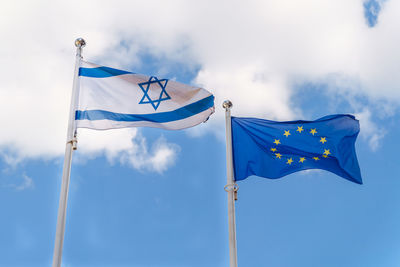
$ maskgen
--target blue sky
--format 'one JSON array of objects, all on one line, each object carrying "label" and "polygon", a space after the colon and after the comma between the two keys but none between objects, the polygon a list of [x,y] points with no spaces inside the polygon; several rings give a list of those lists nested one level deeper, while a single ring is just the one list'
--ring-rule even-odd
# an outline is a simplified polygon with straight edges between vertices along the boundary
[{"label": "blue sky", "polygon": [[0,56],[7,68],[1,67],[1,120],[4,126],[0,134],[0,266],[51,266],[55,234],[74,55],[73,40],[81,35],[88,43],[83,52],[85,60],[104,65],[204,86],[216,95],[216,112],[207,123],[186,131],[166,131],[148,128],[112,131],[80,131],[78,147],[73,160],[62,266],[142,266],[229,266],[226,184],[225,146],[222,100],[233,100],[232,114],[236,116],[254,116],[270,119],[315,119],[332,113],[353,113],[360,119],[361,131],[356,146],[364,184],[360,186],[325,171],[299,172],[277,180],[254,177],[239,182],[239,199],[236,203],[238,266],[310,267],[398,267],[400,246],[400,209],[398,152],[400,148],[398,65],[400,55],[397,49],[400,5],[394,1],[317,1],[305,0],[298,4],[287,1],[251,1],[245,6],[238,2],[215,2],[213,10],[205,3],[169,2],[119,2],[113,6],[99,1],[94,12],[90,3],[82,3],[77,11],[73,2],[56,4],[47,1],[21,6],[10,1],[1,4],[0,33],[11,41],[1,45]]}]

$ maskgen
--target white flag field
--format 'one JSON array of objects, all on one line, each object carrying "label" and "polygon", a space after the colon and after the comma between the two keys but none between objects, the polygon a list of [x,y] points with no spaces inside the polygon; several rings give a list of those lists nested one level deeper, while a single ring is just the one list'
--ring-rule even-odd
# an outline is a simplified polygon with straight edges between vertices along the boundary
[{"label": "white flag field", "polygon": [[101,130],[130,127],[152,127],[175,130],[191,127],[206,121],[214,111],[214,96],[205,89],[184,84],[171,80],[137,74],[130,72],[97,65],[89,62],[82,61],[79,71],[79,79],[80,85],[78,95],[78,102],[75,115],[76,128],[87,128]]}]

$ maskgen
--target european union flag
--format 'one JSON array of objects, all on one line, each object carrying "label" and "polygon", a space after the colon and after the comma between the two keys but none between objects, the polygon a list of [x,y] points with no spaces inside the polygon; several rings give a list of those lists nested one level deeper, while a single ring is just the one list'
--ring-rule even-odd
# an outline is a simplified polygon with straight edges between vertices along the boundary
[{"label": "european union flag", "polygon": [[314,121],[297,121],[279,122],[253,118],[242,118],[232,117],[232,139],[235,180],[242,180],[252,175],[275,179],[282,177],[291,173],[307,169],[321,169],[329,171],[358,184],[362,184],[362,180],[355,150],[355,142],[359,132],[359,122],[351,115],[330,115]]}]

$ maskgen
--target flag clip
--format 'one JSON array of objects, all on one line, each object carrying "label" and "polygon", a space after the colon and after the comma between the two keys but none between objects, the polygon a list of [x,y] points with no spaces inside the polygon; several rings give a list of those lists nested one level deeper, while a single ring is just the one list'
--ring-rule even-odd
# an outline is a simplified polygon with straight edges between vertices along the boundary
[{"label": "flag clip", "polygon": [[239,186],[235,183],[233,184],[228,184],[224,186],[224,190],[227,192],[233,191],[234,192],[235,202],[238,198],[237,196],[237,192],[239,188]]},{"label": "flag clip", "polygon": [[77,150],[77,141],[78,143],[76,136],[73,136],[75,137],[71,140],[67,141],[67,144],[70,143],[72,144],[72,148],[73,150]]}]

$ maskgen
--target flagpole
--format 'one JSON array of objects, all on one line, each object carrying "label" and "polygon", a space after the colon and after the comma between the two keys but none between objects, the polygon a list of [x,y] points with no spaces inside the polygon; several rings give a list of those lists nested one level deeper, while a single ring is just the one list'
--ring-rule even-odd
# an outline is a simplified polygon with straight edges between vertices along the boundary
[{"label": "flagpole", "polygon": [[62,181],[59,204],[57,223],[55,242],[52,267],[61,267],[62,253],[66,220],[66,212],[70,177],[72,154],[73,150],[76,150],[76,145],[77,141],[76,137],[75,118],[75,110],[79,87],[79,69],[81,62],[81,55],[82,49],[86,44],[83,38],[79,38],[75,40],[75,46],[77,47],[76,54],[75,68],[74,75],[69,117],[67,136],[67,140],[64,160]]},{"label": "flagpole", "polygon": [[227,174],[227,184],[224,188],[228,195],[228,212],[229,234],[229,240],[230,262],[230,267],[237,267],[237,258],[236,235],[235,208],[235,202],[237,194],[237,184],[235,184],[233,172],[232,142],[231,117],[230,110],[232,106],[232,102],[228,100],[225,100],[222,105],[225,110],[226,128],[226,152]]}]

